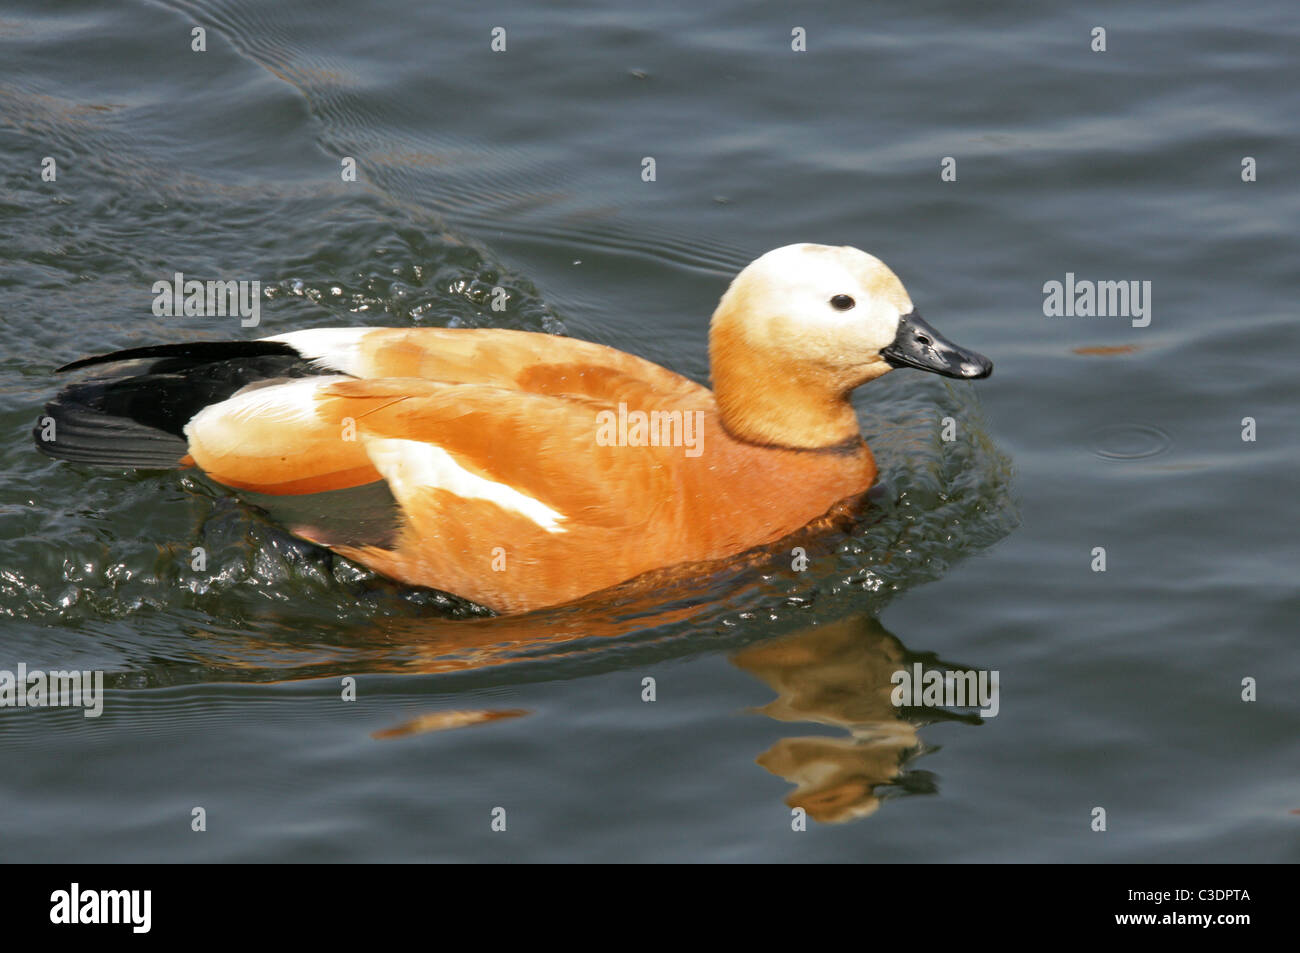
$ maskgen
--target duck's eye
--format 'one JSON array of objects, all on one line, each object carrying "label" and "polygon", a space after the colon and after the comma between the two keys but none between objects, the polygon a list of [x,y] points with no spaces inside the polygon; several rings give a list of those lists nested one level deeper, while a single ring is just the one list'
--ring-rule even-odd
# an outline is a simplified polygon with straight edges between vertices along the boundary
[{"label": "duck's eye", "polygon": [[843,294],[837,294],[830,299],[830,303],[832,307],[839,311],[847,311],[855,306],[855,301],[851,296]]}]

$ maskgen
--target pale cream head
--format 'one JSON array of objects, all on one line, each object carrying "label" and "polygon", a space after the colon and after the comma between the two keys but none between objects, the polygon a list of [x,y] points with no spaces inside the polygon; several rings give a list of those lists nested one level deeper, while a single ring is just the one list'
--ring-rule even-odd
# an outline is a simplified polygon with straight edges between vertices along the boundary
[{"label": "pale cream head", "polygon": [[746,267],[734,279],[713,314],[710,337],[712,375],[723,422],[735,435],[755,442],[807,448],[839,444],[858,435],[858,424],[846,397],[853,388],[891,370],[879,352],[895,340],[901,315],[913,310],[910,298],[896,275],[878,259],[855,248],[804,243],[785,246],[766,253]]},{"label": "pale cream head", "polygon": [[910,297],[898,278],[881,260],[856,248],[803,243],[780,247],[761,256],[736,275],[713,315],[713,330],[733,333],[749,348],[769,355],[784,368],[795,362],[833,378],[835,385],[850,389],[891,369],[879,354],[895,340],[900,317],[914,310]]},{"label": "pale cream head", "polygon": [[985,357],[953,345],[921,319],[900,279],[882,261],[854,247],[805,244],[783,246],[758,258],[736,276],[714,312],[709,338],[714,389],[723,423],[733,435],[754,442],[801,448],[827,447],[853,440],[859,433],[856,416],[847,398],[853,389],[898,367],[908,366],[963,379],[987,377],[993,366]]}]

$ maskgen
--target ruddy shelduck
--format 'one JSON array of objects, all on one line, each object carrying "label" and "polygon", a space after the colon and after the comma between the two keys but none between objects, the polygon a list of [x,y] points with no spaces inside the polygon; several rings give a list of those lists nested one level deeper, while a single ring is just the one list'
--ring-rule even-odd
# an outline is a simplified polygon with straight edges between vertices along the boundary
[{"label": "ruddy shelduck", "polygon": [[505,329],[361,328],[303,330],[252,341],[145,346],[80,360],[61,370],[111,364],[110,375],[65,387],[33,431],[43,452],[67,460],[113,467],[192,468],[268,512],[292,532],[404,583],[437,588],[506,614],[557,605],[657,570],[720,560],[776,542],[866,494],[877,474],[849,396],[854,389],[898,367],[913,367],[964,380],[989,376],[991,361],[948,341],[920,318],[900,280],[880,260],[855,248],[796,243],[767,253],[741,271],[721,298],[709,331],[712,390],[646,360],[605,346],[561,336]]}]

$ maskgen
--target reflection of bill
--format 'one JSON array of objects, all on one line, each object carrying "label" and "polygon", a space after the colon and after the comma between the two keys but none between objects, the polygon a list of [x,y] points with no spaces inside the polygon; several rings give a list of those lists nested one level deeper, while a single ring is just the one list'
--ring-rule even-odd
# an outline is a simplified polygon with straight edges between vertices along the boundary
[{"label": "reflection of bill", "polygon": [[791,636],[747,648],[733,657],[734,663],[771,685],[778,697],[758,711],[780,722],[808,722],[846,729],[850,737],[805,736],[783,738],[756,759],[761,766],[797,786],[785,799],[788,806],[803,808],[810,817],[822,822],[841,822],[872,815],[883,797],[877,790],[881,785],[903,785],[907,761],[924,751],[917,730],[921,718],[973,719],[933,709],[906,719],[893,703],[891,677],[908,661],[905,647],[873,618],[863,616],[817,626]]}]

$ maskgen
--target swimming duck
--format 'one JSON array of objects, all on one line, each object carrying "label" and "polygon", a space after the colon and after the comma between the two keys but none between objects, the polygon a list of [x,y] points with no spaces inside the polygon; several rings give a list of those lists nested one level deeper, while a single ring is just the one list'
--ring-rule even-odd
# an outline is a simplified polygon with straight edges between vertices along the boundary
[{"label": "swimming duck", "polygon": [[292,532],[396,580],[449,592],[505,614],[565,603],[656,570],[723,559],[782,539],[868,491],[877,472],[849,398],[852,390],[896,368],[912,367],[959,379],[985,378],[993,371],[989,359],[951,343],[921,319],[899,279],[880,260],[856,248],[797,243],[766,253],[736,275],[712,316],[709,344],[713,391],[654,363],[606,346],[561,336],[505,329],[328,328],[298,331],[257,340],[145,346],[79,360],[59,370],[111,365],[110,374],[63,388],[33,432],[39,449],[55,458],[110,467],[192,468],[265,510]]}]

